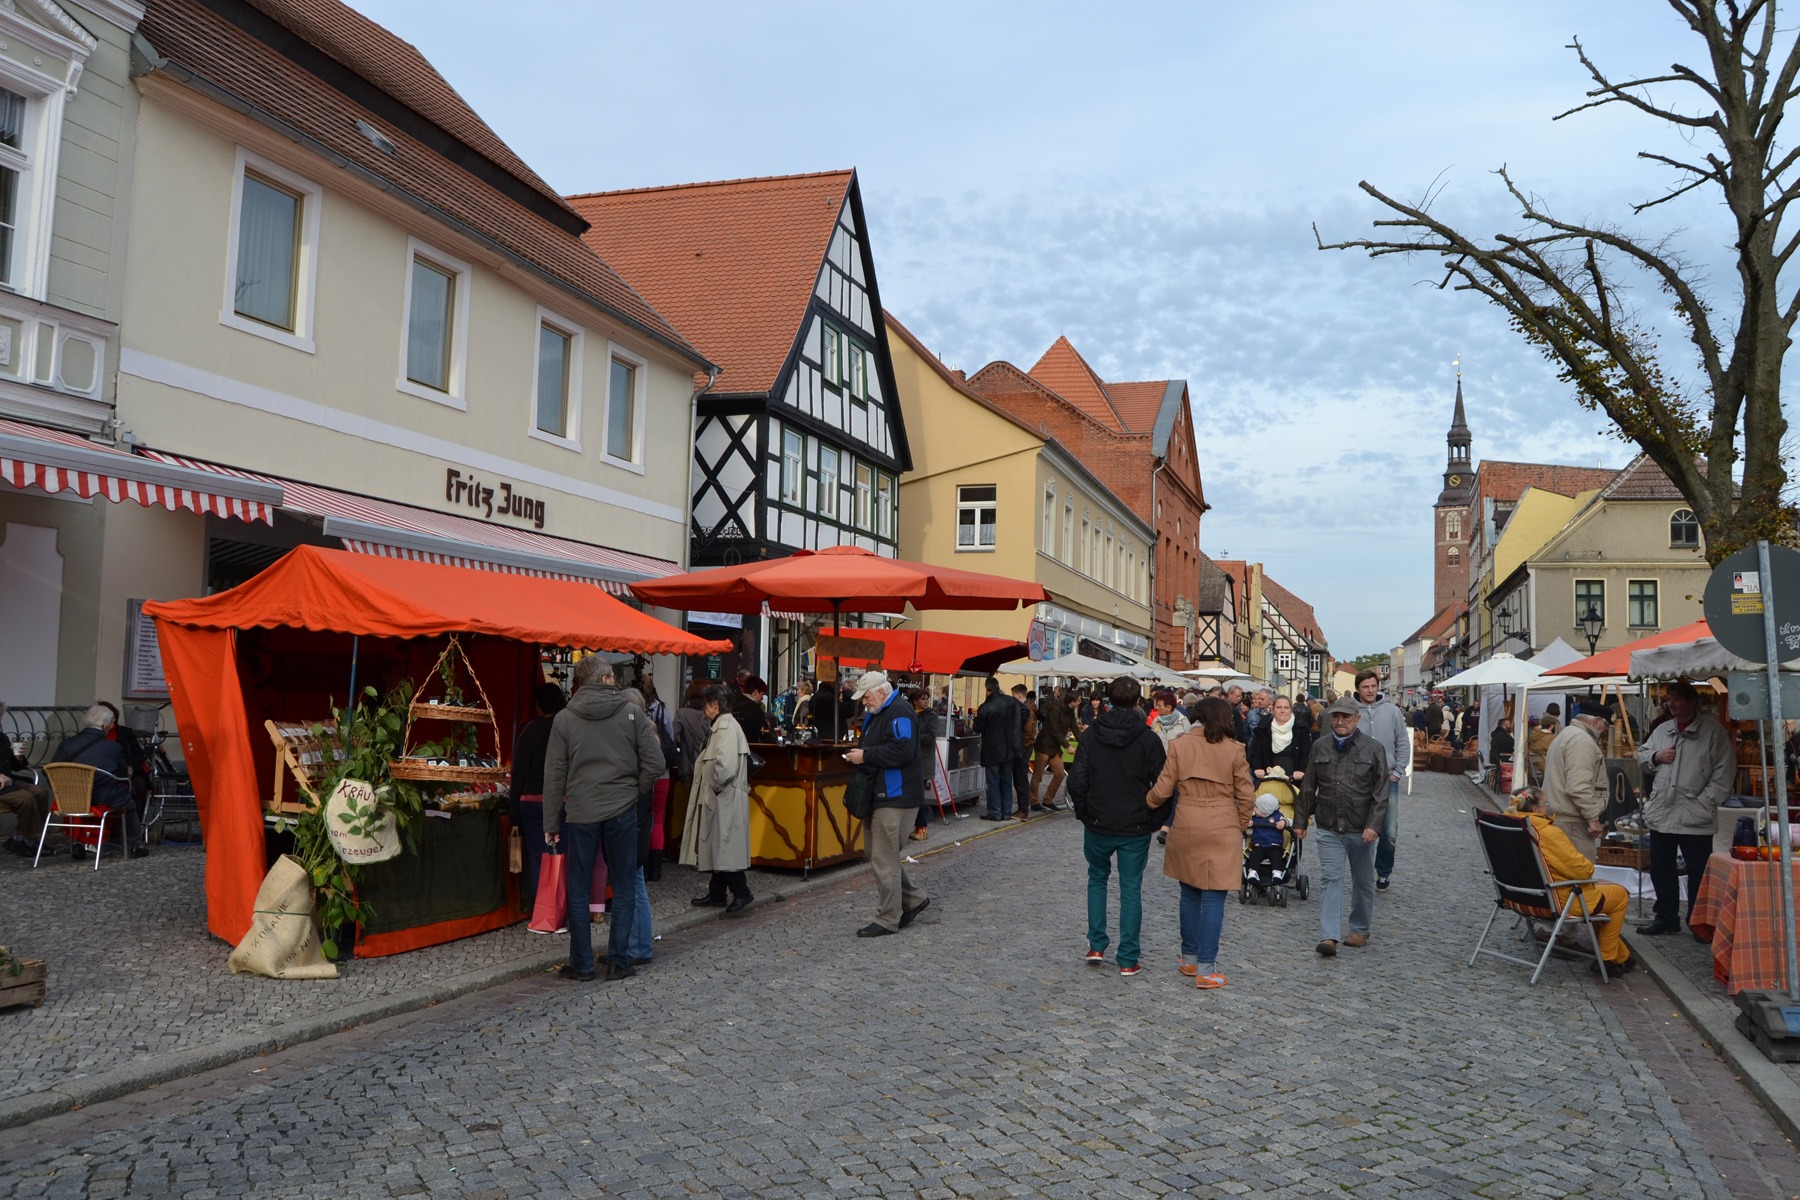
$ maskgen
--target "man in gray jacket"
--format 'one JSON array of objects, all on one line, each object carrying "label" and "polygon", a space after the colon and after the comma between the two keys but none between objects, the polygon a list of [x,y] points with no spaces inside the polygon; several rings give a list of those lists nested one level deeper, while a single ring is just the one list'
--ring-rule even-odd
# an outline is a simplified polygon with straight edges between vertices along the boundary
[{"label": "man in gray jacket", "polygon": [[1601,743],[1610,725],[1603,706],[1590,700],[1579,703],[1569,724],[1553,740],[1547,753],[1543,788],[1546,815],[1563,831],[1577,850],[1590,861],[1596,857],[1597,843],[1605,831],[1601,819],[1608,803],[1609,785]]},{"label": "man in gray jacket", "polygon": [[[1717,809],[1728,794],[1737,767],[1730,736],[1712,713],[1700,709],[1698,689],[1685,680],[1668,685],[1667,705],[1671,718],[1651,732],[1637,753],[1639,765],[1650,784],[1643,811],[1651,834],[1651,877],[1655,893],[1654,920],[1637,928],[1639,935],[1656,936],[1680,931],[1683,924],[1678,875],[1685,874],[1688,888],[1686,914],[1689,920],[1712,848]],[[1677,873],[1677,854],[1682,861],[1683,872]]]},{"label": "man in gray jacket", "polygon": [[588,912],[596,854],[603,855],[614,890],[605,975],[608,982],[632,976],[628,949],[636,918],[637,800],[666,768],[653,723],[617,686],[612,666],[596,655],[577,662],[574,671],[575,694],[552,723],[544,770],[543,821],[547,846],[555,852],[567,833],[566,886],[571,960],[558,971],[562,978],[591,982],[596,972]]},{"label": "man in gray jacket", "polygon": [[1405,715],[1398,706],[1379,693],[1379,677],[1374,670],[1364,669],[1355,676],[1356,703],[1359,709],[1358,729],[1383,749],[1389,770],[1388,800],[1375,858],[1376,888],[1382,892],[1388,889],[1396,855],[1399,820],[1399,782],[1411,761],[1412,739]]},{"label": "man in gray jacket", "polygon": [[1340,939],[1346,873],[1351,879],[1350,931],[1341,938],[1345,946],[1360,947],[1367,943],[1371,930],[1375,893],[1374,847],[1384,823],[1389,793],[1388,762],[1384,747],[1360,731],[1358,704],[1346,695],[1327,708],[1328,732],[1314,739],[1306,761],[1304,780],[1295,808],[1295,831],[1316,853],[1321,874],[1320,919],[1321,939],[1315,947],[1320,956],[1335,957]]}]

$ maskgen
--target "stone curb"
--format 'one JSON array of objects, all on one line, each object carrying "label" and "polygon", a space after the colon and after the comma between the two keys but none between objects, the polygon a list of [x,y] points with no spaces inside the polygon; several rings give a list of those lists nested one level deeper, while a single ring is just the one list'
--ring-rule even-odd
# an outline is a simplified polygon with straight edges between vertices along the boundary
[{"label": "stone curb", "polygon": [[[1800,1087],[1781,1066],[1769,1061],[1735,1028],[1734,1016],[1710,1003],[1690,978],[1663,955],[1652,938],[1637,937],[1630,941],[1631,951],[1691,1025],[1695,1027],[1764,1107],[1777,1125],[1790,1140],[1800,1143]],[[1471,790],[1490,802],[1497,799],[1483,787],[1469,783]]]},{"label": "stone curb", "polygon": [[1735,1028],[1734,1017],[1706,999],[1691,979],[1666,959],[1652,939],[1639,937],[1631,942],[1633,953],[1682,1013],[1764,1106],[1777,1125],[1789,1139],[1800,1143],[1800,1087],[1783,1067],[1766,1059],[1754,1044]]},{"label": "stone curb", "polygon": [[[561,942],[552,942],[540,953],[526,955],[387,996],[273,1026],[265,1032],[225,1038],[205,1046],[188,1048],[76,1079],[43,1091],[0,1101],[0,1130],[8,1129],[315,1040],[371,1022],[427,1008],[452,999],[548,971],[567,959]],[[869,868],[866,860],[830,875],[797,880],[757,905],[784,901],[865,873]],[[985,837],[1036,824],[1036,820],[976,831],[911,855],[914,859],[953,849]],[[661,934],[665,936],[724,919],[711,910],[693,910],[662,922]]]}]

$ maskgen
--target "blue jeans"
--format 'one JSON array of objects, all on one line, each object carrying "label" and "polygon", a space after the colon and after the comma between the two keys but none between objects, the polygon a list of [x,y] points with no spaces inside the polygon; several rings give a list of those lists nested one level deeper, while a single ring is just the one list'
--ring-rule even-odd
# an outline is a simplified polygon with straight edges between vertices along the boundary
[{"label": "blue jeans", "polygon": [[[637,828],[635,805],[613,818],[593,823],[565,823],[562,834],[566,856],[566,898],[570,939],[570,965],[578,974],[596,971],[589,912],[595,855],[603,855],[611,880],[630,881],[637,868]],[[622,967],[628,965],[628,944],[634,931],[638,895],[637,888],[628,882],[614,886],[606,964]]]},{"label": "blue jeans", "polygon": [[1360,831],[1343,833],[1321,829],[1315,826],[1307,839],[1307,844],[1316,851],[1322,882],[1320,902],[1321,940],[1341,941],[1346,874],[1351,877],[1352,895],[1349,922],[1350,932],[1366,935],[1370,932],[1376,892],[1374,859],[1377,844],[1364,842]]},{"label": "blue jeans", "polygon": [[1393,779],[1389,784],[1388,806],[1374,861],[1375,873],[1382,878],[1392,874],[1394,864],[1399,824],[1399,781]]},{"label": "blue jeans", "polygon": [[1015,793],[1012,763],[1008,762],[985,768],[987,789],[987,816],[999,818],[1011,815]]},{"label": "blue jeans", "polygon": [[1222,890],[1200,889],[1181,882],[1179,916],[1182,959],[1205,967],[1216,964],[1222,930],[1226,892]]},{"label": "blue jeans", "polygon": [[1116,960],[1121,967],[1136,965],[1140,956],[1141,906],[1141,886],[1148,855],[1149,836],[1105,835],[1085,829],[1083,847],[1088,869],[1088,948],[1104,953],[1108,946],[1108,886],[1113,856],[1117,854],[1119,885],[1119,939]]},{"label": "blue jeans", "polygon": [[644,869],[640,866],[635,873],[635,916],[627,952],[631,959],[649,959],[653,957],[653,928],[651,908],[647,890]]}]

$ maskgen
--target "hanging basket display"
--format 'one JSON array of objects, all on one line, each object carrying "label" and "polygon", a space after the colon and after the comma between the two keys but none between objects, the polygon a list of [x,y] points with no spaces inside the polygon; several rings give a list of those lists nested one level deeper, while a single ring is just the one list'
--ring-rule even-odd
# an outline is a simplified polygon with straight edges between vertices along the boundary
[{"label": "hanging basket display", "polygon": [[[441,782],[465,785],[498,784],[506,780],[508,769],[499,764],[500,755],[496,722],[492,706],[457,636],[451,635],[432,673],[432,677],[409,704],[402,756],[390,763],[389,774],[398,779],[419,782]],[[436,755],[419,753],[421,723],[469,724],[493,730],[494,750],[490,762],[468,762],[483,755]],[[469,705],[459,680],[465,678],[481,704]],[[441,695],[428,694],[435,688],[441,689]]]}]

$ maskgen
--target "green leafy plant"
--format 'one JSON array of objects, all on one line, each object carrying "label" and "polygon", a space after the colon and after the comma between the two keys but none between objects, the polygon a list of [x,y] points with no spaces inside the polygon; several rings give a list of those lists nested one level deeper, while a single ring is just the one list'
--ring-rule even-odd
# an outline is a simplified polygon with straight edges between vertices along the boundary
[{"label": "green leafy plant", "polygon": [[388,766],[402,753],[407,711],[415,688],[407,680],[383,698],[374,687],[364,687],[360,702],[348,710],[333,707],[334,726],[314,725],[314,736],[336,749],[341,756],[317,787],[321,803],[310,812],[283,819],[277,826],[294,832],[294,857],[304,866],[316,890],[315,919],[321,930],[322,949],[328,959],[336,959],[340,950],[333,935],[341,927],[366,921],[371,910],[356,898],[355,885],[360,869],[343,862],[330,838],[323,805],[344,778],[366,781],[374,790],[374,802],[353,805],[341,816],[351,834],[365,835],[377,829],[385,813],[393,813],[408,853],[417,853],[423,798],[417,787],[392,777]]},{"label": "green leafy plant", "polygon": [[0,945],[0,974],[15,976],[22,974],[23,970],[23,962],[10,951],[8,947]]}]

